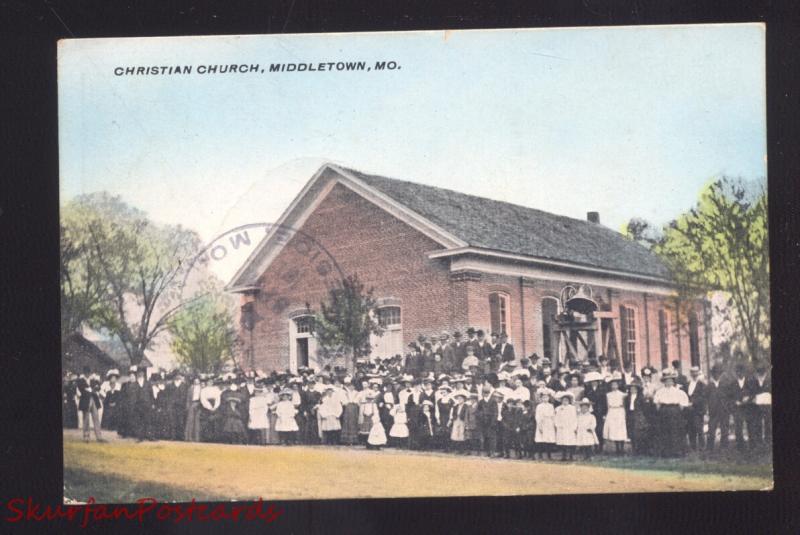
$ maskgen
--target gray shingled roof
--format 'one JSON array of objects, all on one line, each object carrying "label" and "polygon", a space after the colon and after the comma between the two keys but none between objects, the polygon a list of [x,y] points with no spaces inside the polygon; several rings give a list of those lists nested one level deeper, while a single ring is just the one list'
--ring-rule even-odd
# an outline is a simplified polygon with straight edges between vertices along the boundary
[{"label": "gray shingled roof", "polygon": [[346,169],[355,177],[400,203],[472,246],[545,259],[566,261],[587,266],[624,271],[636,274],[667,278],[668,271],[661,261],[643,246],[602,225],[545,212],[540,210],[407,181],[366,174],[352,169]]}]

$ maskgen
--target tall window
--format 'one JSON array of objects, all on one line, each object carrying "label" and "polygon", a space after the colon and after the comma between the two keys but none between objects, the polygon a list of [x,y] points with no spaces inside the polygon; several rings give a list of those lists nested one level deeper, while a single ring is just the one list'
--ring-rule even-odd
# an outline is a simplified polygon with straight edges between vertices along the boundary
[{"label": "tall window", "polygon": [[699,324],[696,312],[692,311],[689,314],[689,331],[690,353],[691,362],[692,366],[700,366],[699,339]]},{"label": "tall window", "polygon": [[557,361],[559,352],[558,349],[558,334],[555,330],[555,317],[558,312],[558,301],[554,298],[546,297],[541,302],[542,334],[543,350],[544,356],[552,361]]},{"label": "tall window", "polygon": [[370,339],[372,346],[372,350],[371,357],[387,358],[404,353],[401,307],[396,305],[379,306],[376,312],[377,319],[379,324],[384,330],[381,336],[371,335]]},{"label": "tall window", "polygon": [[636,358],[636,312],[634,308],[625,306],[620,306],[620,320],[622,339],[622,349],[624,363],[634,363]]},{"label": "tall window", "polygon": [[510,327],[509,316],[509,295],[497,292],[489,295],[490,319],[492,332],[495,332],[499,334],[504,332],[510,336],[509,327]]},{"label": "tall window", "polygon": [[670,365],[669,352],[670,317],[670,315],[668,311],[661,309],[659,312],[659,328],[660,350],[662,368],[666,368]]}]

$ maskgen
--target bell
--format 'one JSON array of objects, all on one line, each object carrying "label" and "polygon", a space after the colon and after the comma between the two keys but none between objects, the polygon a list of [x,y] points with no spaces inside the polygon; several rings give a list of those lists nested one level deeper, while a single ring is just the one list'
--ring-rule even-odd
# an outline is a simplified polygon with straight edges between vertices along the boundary
[{"label": "bell", "polygon": [[588,315],[593,313],[598,309],[598,305],[592,298],[591,289],[585,285],[581,285],[572,297],[570,297],[565,303],[567,308],[581,314]]}]

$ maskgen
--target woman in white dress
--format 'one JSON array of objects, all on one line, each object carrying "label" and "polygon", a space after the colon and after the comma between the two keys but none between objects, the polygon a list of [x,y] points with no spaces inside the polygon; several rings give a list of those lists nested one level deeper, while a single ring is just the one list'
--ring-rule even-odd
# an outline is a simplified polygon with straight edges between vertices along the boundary
[{"label": "woman in white dress", "polygon": [[262,445],[266,445],[267,441],[267,432],[269,428],[268,411],[269,400],[266,389],[260,385],[255,388],[254,394],[249,401],[249,408],[248,429],[255,431],[257,436],[257,444]]},{"label": "woman in white dress", "polygon": [[572,393],[568,391],[563,391],[556,394],[556,398],[560,401],[560,405],[555,408],[553,421],[556,429],[556,445],[560,446],[562,451],[561,461],[573,460],[574,450],[576,445],[577,421],[577,412],[575,407],[572,402],[573,398]]},{"label": "woman in white dress", "polygon": [[286,445],[296,443],[299,427],[295,417],[297,414],[297,409],[292,401],[293,393],[292,389],[285,389],[281,391],[279,396],[280,400],[276,406],[275,411],[277,416],[276,429],[278,432],[281,444]]},{"label": "woman in white dress", "polygon": [[552,459],[552,450],[556,440],[556,431],[554,421],[555,410],[553,405],[550,401],[553,391],[548,388],[538,389],[536,394],[539,401],[536,407],[535,415],[536,427],[535,436],[534,440],[536,445],[539,459],[543,459],[546,452],[548,459]]},{"label": "woman in white dress", "polygon": [[610,382],[610,391],[606,394],[607,402],[607,412],[603,429],[603,438],[608,441],[612,441],[615,446],[615,454],[620,455],[624,452],[624,445],[628,438],[627,433],[625,405],[625,399],[627,395],[619,389],[620,380],[614,377]]}]

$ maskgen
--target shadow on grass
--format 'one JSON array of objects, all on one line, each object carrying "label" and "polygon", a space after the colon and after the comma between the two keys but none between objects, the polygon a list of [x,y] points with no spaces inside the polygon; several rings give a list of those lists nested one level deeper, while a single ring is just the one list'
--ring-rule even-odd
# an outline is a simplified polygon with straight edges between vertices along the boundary
[{"label": "shadow on grass", "polygon": [[621,469],[662,471],[675,472],[683,474],[713,474],[725,476],[755,477],[773,480],[772,456],[770,452],[758,454],[740,453],[734,450],[707,454],[691,453],[684,457],[678,458],[665,458],[632,456],[627,452],[625,456],[618,457],[611,455],[596,455],[589,461],[579,460],[581,464]]},{"label": "shadow on grass", "polygon": [[99,503],[134,503],[138,500],[145,498],[153,498],[160,502],[189,502],[193,499],[200,501],[223,501],[229,499],[221,496],[205,495],[201,496],[194,490],[157,483],[134,481],[130,479],[91,472],[78,468],[64,467],[64,476],[65,498],[85,502],[92,496]]}]

